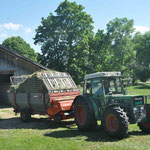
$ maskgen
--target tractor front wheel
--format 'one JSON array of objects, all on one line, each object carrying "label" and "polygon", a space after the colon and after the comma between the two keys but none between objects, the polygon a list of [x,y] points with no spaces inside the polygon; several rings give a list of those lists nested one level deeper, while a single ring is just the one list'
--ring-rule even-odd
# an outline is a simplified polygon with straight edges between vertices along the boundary
[{"label": "tractor front wheel", "polygon": [[89,109],[88,105],[86,101],[82,99],[78,99],[75,103],[74,110],[75,121],[77,125],[79,130],[83,130],[82,131],[95,129],[97,125],[97,121],[95,117],[95,115],[91,114],[90,110]]},{"label": "tractor front wheel", "polygon": [[102,123],[103,121],[103,126],[105,130],[108,134],[109,136],[119,138],[123,138],[127,136],[128,132],[128,118],[125,112],[118,106],[114,106],[107,108],[104,113]]},{"label": "tractor front wheel", "polygon": [[144,132],[146,133],[150,133],[150,121],[146,120],[148,119],[145,119],[141,120],[138,124],[139,128]]}]

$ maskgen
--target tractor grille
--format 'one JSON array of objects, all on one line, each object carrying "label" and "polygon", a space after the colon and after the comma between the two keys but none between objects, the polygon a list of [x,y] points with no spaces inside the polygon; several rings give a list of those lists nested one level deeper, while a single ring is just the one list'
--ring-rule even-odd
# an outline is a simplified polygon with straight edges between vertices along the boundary
[{"label": "tractor grille", "polygon": [[142,96],[138,96],[134,97],[133,103],[135,106],[140,105],[144,105],[144,97]]}]

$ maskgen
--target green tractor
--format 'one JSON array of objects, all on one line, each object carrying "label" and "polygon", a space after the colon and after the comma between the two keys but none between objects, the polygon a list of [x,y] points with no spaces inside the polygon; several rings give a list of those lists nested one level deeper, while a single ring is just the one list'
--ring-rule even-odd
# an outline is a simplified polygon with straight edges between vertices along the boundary
[{"label": "green tractor", "polygon": [[97,72],[99,73],[94,73],[86,75],[85,75],[84,79],[84,83],[83,94],[76,97],[74,101],[74,113],[75,121],[77,125],[79,130],[88,130],[95,129],[97,125],[97,121],[101,121],[101,125],[104,129],[111,137],[120,138],[124,138],[128,133],[128,127],[129,123],[132,124],[139,122],[138,125],[139,123],[140,128],[144,131],[150,130],[150,124],[148,128],[146,123],[146,126],[143,120],[147,119],[146,118],[146,114],[144,102],[144,97],[142,96],[130,95],[126,95],[126,90],[124,83],[125,78],[121,74],[120,72]]}]

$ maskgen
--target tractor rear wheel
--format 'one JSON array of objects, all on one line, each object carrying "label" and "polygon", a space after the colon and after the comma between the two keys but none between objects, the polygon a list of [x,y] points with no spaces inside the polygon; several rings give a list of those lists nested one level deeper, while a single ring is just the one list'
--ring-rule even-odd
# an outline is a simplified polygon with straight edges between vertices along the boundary
[{"label": "tractor rear wheel", "polygon": [[138,124],[139,128],[144,132],[146,133],[150,133],[150,121],[146,120],[148,119],[145,119],[141,120]]},{"label": "tractor rear wheel", "polygon": [[105,130],[108,134],[109,136],[117,138],[123,138],[127,136],[128,132],[128,118],[125,112],[118,106],[114,106],[107,108],[104,113],[102,123],[103,121],[103,126]]},{"label": "tractor rear wheel", "polygon": [[31,119],[31,111],[28,109],[23,109],[22,111],[21,109],[20,116],[22,120],[22,121],[27,122],[29,122]]},{"label": "tractor rear wheel", "polygon": [[95,117],[96,116],[92,114],[89,109],[88,105],[86,101],[82,99],[78,99],[75,103],[74,110],[75,121],[77,125],[79,130],[85,131],[87,130],[91,130],[95,129],[97,125],[97,121]]}]

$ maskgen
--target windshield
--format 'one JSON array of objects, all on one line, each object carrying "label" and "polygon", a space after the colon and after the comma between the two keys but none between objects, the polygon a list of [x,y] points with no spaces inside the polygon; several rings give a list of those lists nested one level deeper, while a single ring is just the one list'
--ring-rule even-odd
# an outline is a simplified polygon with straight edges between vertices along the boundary
[{"label": "windshield", "polygon": [[105,95],[116,94],[122,94],[123,93],[120,79],[118,78],[108,78],[103,80],[104,82]]}]

